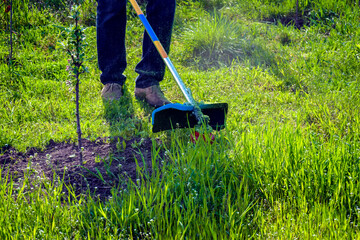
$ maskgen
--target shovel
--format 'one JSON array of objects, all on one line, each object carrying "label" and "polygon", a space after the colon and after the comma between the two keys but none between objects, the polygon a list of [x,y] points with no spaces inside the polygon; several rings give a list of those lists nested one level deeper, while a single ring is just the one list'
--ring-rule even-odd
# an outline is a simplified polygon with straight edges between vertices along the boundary
[{"label": "shovel", "polygon": [[215,130],[223,129],[225,126],[226,115],[228,110],[228,103],[217,103],[209,104],[197,103],[194,99],[189,88],[187,88],[178,73],[159,40],[139,6],[136,0],[130,0],[131,3],[151,39],[166,65],[170,71],[184,96],[187,102],[183,104],[175,103],[165,105],[154,110],[152,114],[152,118],[153,132],[157,132],[179,128],[191,128],[198,126],[205,125],[206,127],[210,127]]}]

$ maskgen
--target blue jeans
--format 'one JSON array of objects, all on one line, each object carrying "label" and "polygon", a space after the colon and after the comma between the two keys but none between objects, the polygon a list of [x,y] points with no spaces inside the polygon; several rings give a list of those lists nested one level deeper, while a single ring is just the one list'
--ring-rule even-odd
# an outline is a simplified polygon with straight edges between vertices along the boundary
[{"label": "blue jeans", "polygon": [[[103,84],[114,83],[124,84],[126,77],[123,73],[127,65],[126,58],[125,36],[126,28],[126,10],[127,0],[98,0],[97,15],[97,39],[98,63],[101,74],[100,79]],[[164,76],[165,70],[165,65],[147,33],[144,33],[142,58],[134,70],[139,74],[136,80],[136,87],[141,88],[145,88],[154,85],[158,85]],[[174,0],[149,0],[146,8],[147,18],[149,22],[166,51],[169,51],[176,4]]]}]

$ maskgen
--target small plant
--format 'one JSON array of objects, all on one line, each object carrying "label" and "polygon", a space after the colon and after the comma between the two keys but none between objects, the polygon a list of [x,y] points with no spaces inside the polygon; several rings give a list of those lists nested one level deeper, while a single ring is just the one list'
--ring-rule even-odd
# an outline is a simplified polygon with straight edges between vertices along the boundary
[{"label": "small plant", "polygon": [[116,149],[120,152],[124,152],[126,149],[126,144],[125,140],[120,141],[120,140],[119,138],[116,144]]},{"label": "small plant", "polygon": [[76,106],[76,120],[77,124],[78,144],[78,150],[80,165],[83,165],[82,156],[82,148],[81,135],[82,135],[80,123],[79,106],[79,97],[80,74],[87,72],[87,68],[83,64],[85,59],[85,55],[84,50],[86,46],[85,37],[85,33],[84,35],[85,28],[79,26],[80,14],[79,10],[79,6],[73,6],[70,17],[76,23],[65,29],[68,35],[67,42],[63,42],[62,45],[70,57],[69,61],[69,66],[67,66],[67,70],[72,78],[66,82],[70,87],[71,92],[75,86],[76,100],[75,98]]}]

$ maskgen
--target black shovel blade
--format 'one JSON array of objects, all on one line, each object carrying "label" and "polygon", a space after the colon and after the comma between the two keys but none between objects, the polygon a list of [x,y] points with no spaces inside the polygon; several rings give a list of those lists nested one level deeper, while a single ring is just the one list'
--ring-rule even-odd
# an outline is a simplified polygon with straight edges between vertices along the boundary
[{"label": "black shovel blade", "polygon": [[[196,118],[193,112],[195,107],[183,104],[175,103],[173,104],[168,104],[154,110],[152,114],[152,118],[153,132],[157,132],[179,128],[190,128],[194,127],[198,123]],[[226,115],[228,111],[228,103],[216,103],[214,104],[200,104],[199,106],[203,114],[209,116],[210,119],[208,125],[210,125],[213,129],[217,130],[224,129],[226,120]]]}]

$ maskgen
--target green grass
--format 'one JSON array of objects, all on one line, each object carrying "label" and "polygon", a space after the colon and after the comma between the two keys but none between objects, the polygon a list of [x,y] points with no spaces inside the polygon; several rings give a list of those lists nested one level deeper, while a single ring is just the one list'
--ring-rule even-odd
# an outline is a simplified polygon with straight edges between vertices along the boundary
[{"label": "green grass", "polygon": [[[282,4],[248,1],[208,1],[212,8],[204,6],[204,1],[181,1],[178,9],[170,57],[198,101],[230,103],[226,130],[217,135],[215,143],[211,145],[201,142],[195,145],[189,142],[189,130],[152,134],[149,117],[151,109],[144,107],[133,96],[135,74],[133,70],[141,55],[141,37],[143,30],[138,19],[129,17],[127,41],[128,59],[126,97],[117,105],[105,107],[100,97],[101,85],[97,66],[95,26],[90,26],[86,31],[88,46],[86,53],[90,73],[81,76],[81,96],[80,111],[83,136],[89,138],[121,136],[125,138],[142,137],[160,138],[165,144],[157,146],[154,141],[153,162],[165,161],[161,167],[154,163],[153,175],[149,178],[143,169],[138,168],[139,179],[148,178],[145,184],[137,185],[129,180],[127,189],[113,189],[113,196],[105,202],[88,196],[66,197],[63,192],[66,187],[61,181],[48,182],[40,179],[32,186],[25,176],[24,184],[17,186],[10,176],[0,175],[0,197],[1,201],[0,238],[32,238],[53,239],[58,238],[91,239],[241,239],[245,238],[302,239],[358,239],[360,210],[360,127],[359,110],[360,48],[359,7],[336,8],[334,0],[326,6],[322,0],[306,7],[321,14],[314,14],[312,23],[300,30],[293,27],[256,21],[274,13],[286,15],[293,10],[293,0]],[[1,82],[0,103],[0,147],[11,145],[21,152],[33,147],[44,148],[50,140],[75,142],[76,138],[74,94],[69,92],[65,82],[68,77],[66,55],[56,43],[65,37],[58,26],[65,17],[54,10],[45,9],[28,15],[31,26],[16,29],[14,44],[15,67],[10,71],[3,60],[8,54],[7,31],[0,31]],[[185,102],[168,71],[161,85],[168,97],[175,102]],[[198,54],[201,48],[217,53],[218,59],[205,67],[208,55]],[[333,19],[336,24],[320,18],[322,12],[328,13],[332,11],[339,16]],[[220,55],[225,51],[235,55],[230,60]],[[118,118],[126,119],[110,126],[109,122]],[[43,18],[48,11],[54,12],[50,20]],[[197,56],[197,62],[185,61],[190,56]],[[157,151],[165,151],[165,158],[160,158]],[[93,9],[91,1],[87,1],[87,9]],[[93,24],[90,12],[87,24]]]},{"label": "green grass", "polygon": [[[78,219],[80,217],[79,206],[81,206],[84,199],[80,197],[76,199],[74,193],[67,196],[63,192],[68,188],[56,177],[54,177],[54,182],[43,181],[42,176],[32,170],[29,165],[23,184],[19,185],[13,182],[9,175],[3,177],[3,172],[1,172],[0,187],[1,210],[4,215],[1,219],[0,235],[2,239],[33,239],[80,238]],[[30,182],[28,176],[36,176],[36,179]],[[66,206],[63,205],[66,201]]]}]

